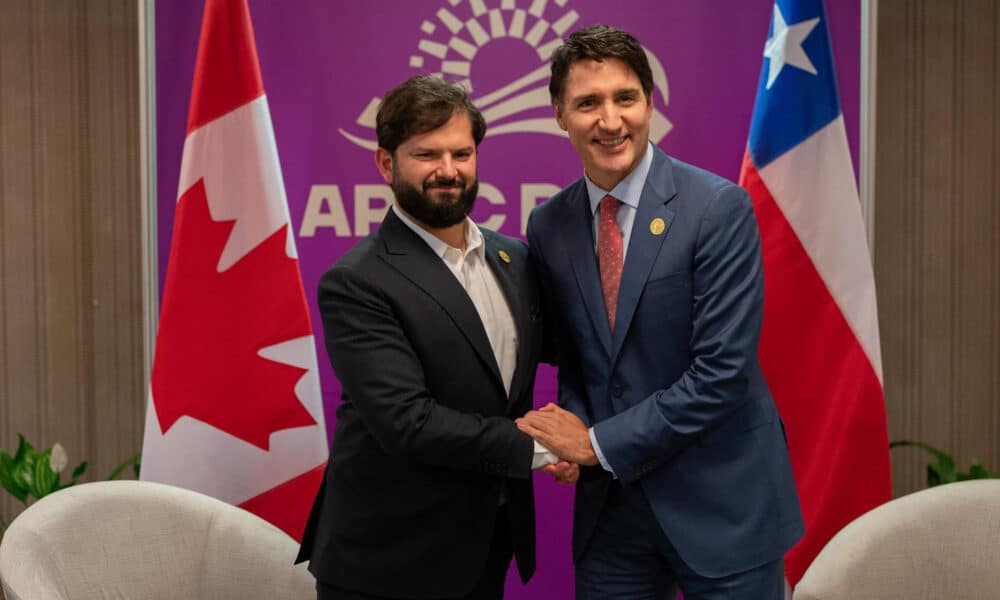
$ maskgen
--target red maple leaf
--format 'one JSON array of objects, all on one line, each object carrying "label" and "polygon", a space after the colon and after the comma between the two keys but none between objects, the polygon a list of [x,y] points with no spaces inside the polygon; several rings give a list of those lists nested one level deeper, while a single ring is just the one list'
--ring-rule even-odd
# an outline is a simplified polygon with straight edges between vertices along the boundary
[{"label": "red maple leaf", "polygon": [[259,349],[312,334],[297,260],[286,256],[287,224],[221,274],[215,268],[236,221],[212,221],[202,179],[184,193],[177,203],[175,227],[163,299],[152,378],[153,400],[163,434],[185,414],[268,451],[270,433],[285,429],[316,424],[294,393],[294,386],[308,370],[262,358]]}]

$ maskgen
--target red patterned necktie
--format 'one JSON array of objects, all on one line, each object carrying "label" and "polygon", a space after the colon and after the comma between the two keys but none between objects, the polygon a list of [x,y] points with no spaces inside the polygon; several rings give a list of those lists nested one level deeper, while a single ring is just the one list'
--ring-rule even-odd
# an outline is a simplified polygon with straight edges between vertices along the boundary
[{"label": "red patterned necktie", "polygon": [[617,209],[622,205],[621,201],[607,194],[600,203],[598,232],[598,256],[601,282],[605,305],[611,330],[614,331],[618,293],[623,267],[623,239],[616,218]]}]

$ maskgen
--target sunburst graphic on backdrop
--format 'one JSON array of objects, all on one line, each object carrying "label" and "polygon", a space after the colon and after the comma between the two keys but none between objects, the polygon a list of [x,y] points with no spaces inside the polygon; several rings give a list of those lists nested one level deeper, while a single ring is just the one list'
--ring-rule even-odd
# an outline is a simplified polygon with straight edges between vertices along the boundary
[{"label": "sunburst graphic on backdrop", "polygon": [[[565,8],[570,0],[498,0],[499,8],[488,8],[486,0],[449,0],[431,17],[419,24],[421,35],[416,52],[409,57],[409,66],[419,73],[434,75],[467,88],[488,124],[487,137],[515,133],[533,133],[565,136],[550,112],[544,117],[537,117],[537,109],[550,107],[548,84],[551,56],[568,32],[581,19],[576,10]],[[533,50],[539,62],[524,65],[525,74],[500,87],[481,93],[472,77],[474,60],[483,48],[499,39],[520,41]],[[667,77],[660,61],[648,49],[644,49],[651,65],[655,90],[660,93],[661,103],[655,103],[650,128],[650,139],[658,144],[673,126],[656,106],[668,104]],[[373,151],[378,146],[374,138],[375,119],[381,98],[375,97],[367,104],[355,123],[369,131],[366,137],[355,135],[342,128],[338,130],[344,137],[359,146]],[[469,15],[464,20],[458,14]],[[552,16],[546,19],[547,10]]]}]

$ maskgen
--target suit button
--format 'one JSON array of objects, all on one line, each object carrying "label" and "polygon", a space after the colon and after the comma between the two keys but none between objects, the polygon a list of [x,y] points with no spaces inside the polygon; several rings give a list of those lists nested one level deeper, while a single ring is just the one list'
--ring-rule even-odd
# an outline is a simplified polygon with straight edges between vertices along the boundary
[{"label": "suit button", "polygon": [[623,392],[622,387],[621,385],[615,384],[612,387],[612,393],[613,397],[617,398],[621,397]]}]

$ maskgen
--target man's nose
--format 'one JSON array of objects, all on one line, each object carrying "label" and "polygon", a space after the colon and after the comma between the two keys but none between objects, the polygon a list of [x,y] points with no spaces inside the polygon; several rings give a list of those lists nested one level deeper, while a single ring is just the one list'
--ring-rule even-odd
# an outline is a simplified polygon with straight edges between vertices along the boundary
[{"label": "man's nose", "polygon": [[600,126],[607,130],[618,130],[621,125],[620,110],[612,103],[605,103],[602,108],[600,115]]},{"label": "man's nose", "polygon": [[454,179],[457,175],[457,170],[454,159],[450,155],[444,154],[439,162],[437,170],[437,179],[449,180]]}]

